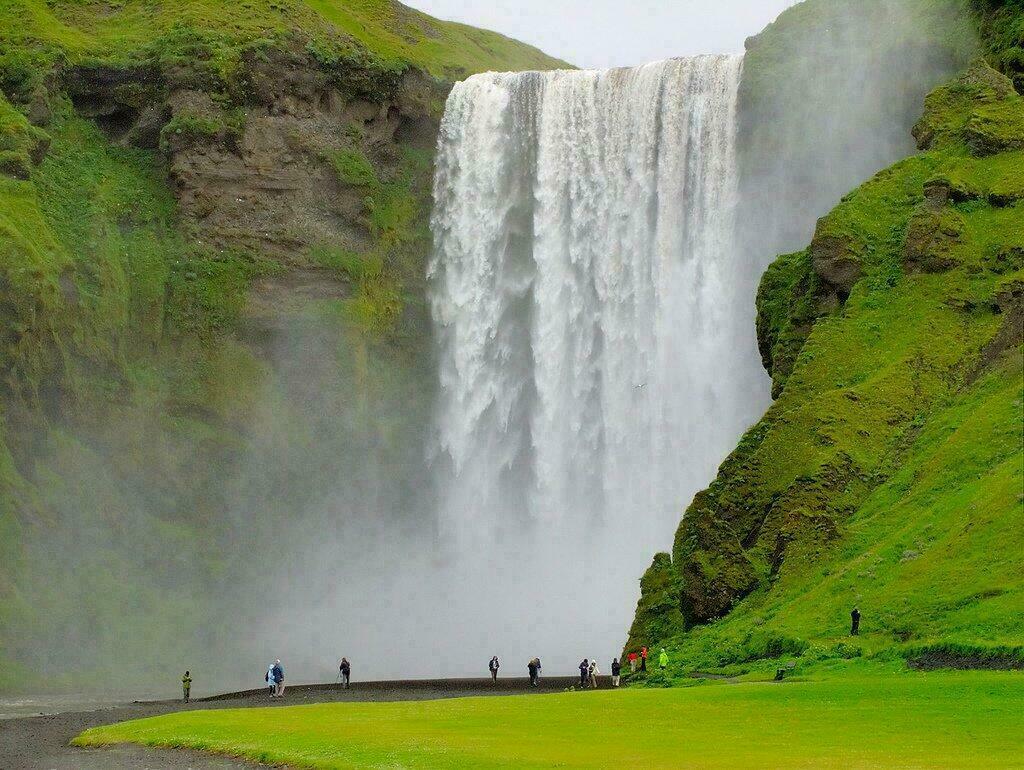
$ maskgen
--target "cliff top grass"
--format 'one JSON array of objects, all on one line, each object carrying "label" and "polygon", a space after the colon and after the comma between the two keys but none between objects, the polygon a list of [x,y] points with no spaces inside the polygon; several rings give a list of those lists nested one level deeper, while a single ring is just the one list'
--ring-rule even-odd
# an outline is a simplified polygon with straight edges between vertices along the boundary
[{"label": "cliff top grass", "polygon": [[186,712],[91,729],[73,741],[81,747],[130,742],[153,747],[189,748],[231,755],[265,763],[316,768],[363,768],[634,767],[659,768],[699,766],[705,768],[779,767],[935,768],[1016,766],[1019,761],[1020,699],[1024,694],[1024,676],[1009,674],[915,674],[874,671],[849,671],[825,680],[771,684],[708,685],[657,691],[633,690],[445,700],[410,703],[347,703],[277,708]]},{"label": "cliff top grass", "polygon": [[568,66],[530,46],[489,31],[435,19],[390,0],[248,0],[226,3],[215,0],[103,0],[2,0],[0,8],[0,87],[24,89],[22,83],[57,63],[125,66],[150,60],[201,57],[225,73],[236,64],[243,51],[298,42],[305,44],[311,53],[328,63],[352,62],[392,70],[415,66],[440,79],[458,79],[483,70],[547,69]]}]

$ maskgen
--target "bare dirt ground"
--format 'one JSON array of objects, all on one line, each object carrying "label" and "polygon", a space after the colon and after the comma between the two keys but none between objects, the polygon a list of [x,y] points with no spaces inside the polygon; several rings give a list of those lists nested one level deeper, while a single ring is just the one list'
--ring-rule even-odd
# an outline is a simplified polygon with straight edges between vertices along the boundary
[{"label": "bare dirt ground", "polygon": [[79,749],[67,745],[76,735],[91,727],[185,710],[260,707],[278,707],[313,703],[421,700],[444,698],[560,692],[578,681],[574,678],[542,678],[538,687],[532,689],[525,679],[499,679],[495,685],[488,679],[418,680],[353,683],[348,691],[335,684],[303,685],[287,687],[284,699],[270,700],[264,690],[243,691],[194,700],[187,705],[178,701],[138,702],[97,709],[0,721],[0,768],[7,770],[154,770],[167,768],[178,770],[219,770],[257,766],[249,763],[194,752],[154,750],[130,746],[120,746],[103,749]]}]

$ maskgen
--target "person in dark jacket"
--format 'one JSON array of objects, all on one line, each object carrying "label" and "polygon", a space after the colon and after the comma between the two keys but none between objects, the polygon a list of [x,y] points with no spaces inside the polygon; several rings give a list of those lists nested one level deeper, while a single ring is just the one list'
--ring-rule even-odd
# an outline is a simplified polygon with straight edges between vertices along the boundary
[{"label": "person in dark jacket", "polygon": [[538,682],[538,678],[537,659],[535,658],[528,661],[528,669],[530,685],[533,686],[537,686]]},{"label": "person in dark jacket", "polygon": [[190,671],[186,671],[182,678],[183,696],[183,702],[187,704],[190,700],[190,692],[192,680],[190,675]]},{"label": "person in dark jacket", "polygon": [[343,657],[339,666],[341,680],[345,689],[349,689],[350,682],[351,666],[347,658]]},{"label": "person in dark jacket", "polygon": [[618,658],[614,658],[611,665],[612,687],[618,687],[620,678],[621,666],[620,662]]},{"label": "person in dark jacket", "polygon": [[850,636],[858,636],[861,616],[859,609],[855,606],[851,613],[851,627]]},{"label": "person in dark jacket", "polygon": [[584,659],[579,665],[580,677],[580,687],[585,687],[588,681],[590,668],[588,659]]},{"label": "person in dark jacket", "polygon": [[492,683],[496,683],[496,680],[500,666],[499,660],[497,656],[493,656],[488,665],[488,669],[492,678]]},{"label": "person in dark jacket", "polygon": [[275,697],[279,698],[283,697],[285,688],[284,679],[284,671],[280,660],[276,660],[273,667],[274,680],[276,684]]},{"label": "person in dark jacket", "polygon": [[641,672],[647,672],[647,663],[648,651],[646,646],[641,648],[640,658],[641,662]]}]

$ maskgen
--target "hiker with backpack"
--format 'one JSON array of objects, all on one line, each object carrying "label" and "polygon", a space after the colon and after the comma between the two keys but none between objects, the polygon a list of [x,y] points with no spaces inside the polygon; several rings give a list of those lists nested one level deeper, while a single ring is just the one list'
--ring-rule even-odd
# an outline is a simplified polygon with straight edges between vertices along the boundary
[{"label": "hiker with backpack", "polygon": [[528,669],[530,685],[536,687],[538,684],[538,662],[535,657],[528,662]]},{"label": "hiker with backpack", "polygon": [[272,670],[273,670],[274,678],[276,684],[275,697],[279,698],[283,697],[285,688],[284,679],[284,671],[280,659],[276,660]]}]

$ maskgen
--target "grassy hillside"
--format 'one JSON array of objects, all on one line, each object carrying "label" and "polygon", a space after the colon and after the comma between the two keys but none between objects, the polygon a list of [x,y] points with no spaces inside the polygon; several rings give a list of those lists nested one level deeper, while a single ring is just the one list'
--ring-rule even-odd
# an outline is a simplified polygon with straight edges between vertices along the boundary
[{"label": "grassy hillside", "polygon": [[[679,528],[671,557],[659,555],[642,585],[644,591],[628,645],[670,646],[675,677],[682,669],[768,666],[781,656],[807,666],[831,658],[896,655],[927,663],[929,650],[1020,665],[1024,632],[1024,576],[1019,545],[1024,528],[1024,358],[1024,102],[1008,79],[980,60],[959,78],[931,93],[915,133],[921,153],[877,174],[820,221],[810,249],[778,259],[760,285],[758,328],[763,355],[776,384],[777,401],[723,465],[716,480],[693,500]],[[857,604],[864,615],[862,636],[848,638],[849,612]]]},{"label": "grassy hillside", "polygon": [[391,0],[248,0],[236,4],[203,0],[141,0],[50,2],[43,0],[5,0],[0,5],[0,89],[20,91],[47,72],[54,62],[73,65],[88,62],[121,66],[145,61],[155,56],[165,61],[201,59],[211,77],[229,79],[245,52],[299,42],[327,63],[400,70],[413,65],[437,77],[453,79],[489,69],[546,69],[563,64],[535,49],[495,33],[431,18]]}]

